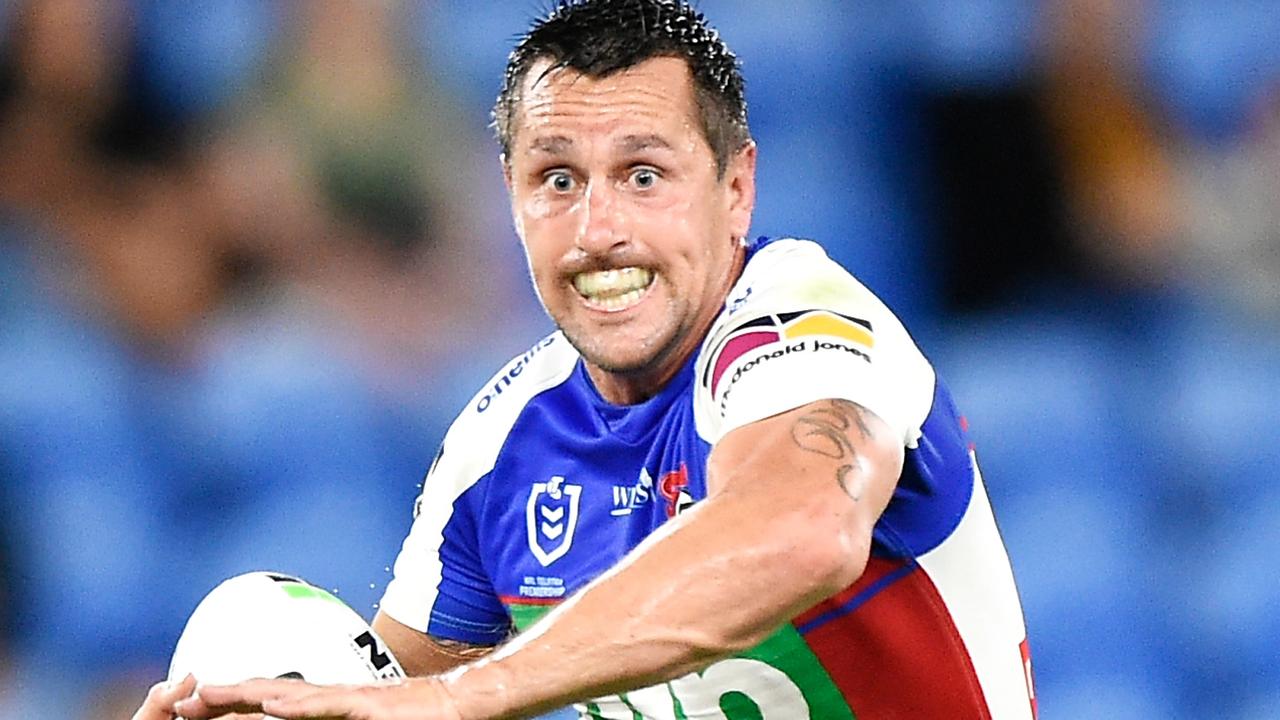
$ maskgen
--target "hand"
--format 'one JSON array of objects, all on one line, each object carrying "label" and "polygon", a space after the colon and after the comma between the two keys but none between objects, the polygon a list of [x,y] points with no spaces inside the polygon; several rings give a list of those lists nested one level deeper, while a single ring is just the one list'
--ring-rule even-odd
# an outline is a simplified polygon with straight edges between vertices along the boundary
[{"label": "hand", "polygon": [[[197,686],[196,680],[190,674],[180,682],[170,681],[158,683],[151,688],[144,703],[135,713],[132,720],[174,720],[178,717],[174,706],[192,695]],[[225,720],[264,720],[260,713],[241,715],[227,715]]]},{"label": "hand", "polygon": [[189,697],[196,687],[196,682],[193,676],[189,675],[179,682],[169,681],[158,683],[151,688],[143,704],[134,714],[132,720],[172,720],[176,717],[172,706],[181,699]]},{"label": "hand", "polygon": [[[229,686],[200,686],[193,696],[174,705],[174,710],[183,717],[195,720],[223,717],[230,713],[261,712],[283,720],[321,719],[380,720],[462,720],[452,698],[437,678],[418,678],[391,685],[353,685],[319,686],[296,680],[253,680]],[[153,720],[152,715],[133,720]],[[169,720],[169,716],[155,716],[160,720]]]}]

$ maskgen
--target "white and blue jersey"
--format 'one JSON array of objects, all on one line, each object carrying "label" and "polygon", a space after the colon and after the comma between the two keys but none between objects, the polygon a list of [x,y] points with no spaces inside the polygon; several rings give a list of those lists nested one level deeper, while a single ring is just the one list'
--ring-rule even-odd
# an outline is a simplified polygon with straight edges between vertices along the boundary
[{"label": "white and blue jersey", "polygon": [[425,481],[416,516],[381,606],[391,618],[435,637],[477,644],[498,644],[612,566],[666,520],[706,496],[706,462],[713,444],[734,428],[819,400],[837,398],[859,403],[886,422],[906,448],[904,467],[892,500],[874,529],[872,556],[861,579],[792,620],[758,648],[666,684],[583,704],[583,717],[620,718],[1031,718],[1035,714],[1025,630],[1013,578],[960,417],[933,369],[890,310],[813,242],[786,239],[753,243],[741,277],[698,351],[660,392],[636,406],[613,406],[598,394],[577,351],[557,332],[508,364],[473,400],[453,424]]}]

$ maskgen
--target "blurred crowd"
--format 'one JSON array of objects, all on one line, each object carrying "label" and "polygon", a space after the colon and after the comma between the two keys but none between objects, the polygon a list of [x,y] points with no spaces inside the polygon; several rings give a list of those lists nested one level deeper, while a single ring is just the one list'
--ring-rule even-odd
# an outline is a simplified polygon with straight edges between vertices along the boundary
[{"label": "blurred crowd", "polygon": [[[529,287],[505,202],[487,115],[512,40],[546,2],[449,0],[10,0],[0,5],[0,717],[124,718],[164,667],[183,622],[201,596],[226,576],[262,568],[302,574],[372,617],[425,471],[448,422],[492,371],[550,329]],[[1280,445],[1273,432],[1280,410],[1280,0],[910,0],[888,4],[822,0],[701,0],[702,7],[742,59],[761,162],[756,233],[815,237],[905,318],[966,411],[1024,598],[1043,718],[1275,718],[1280,711],[1280,576],[1272,549],[1280,544]]]},{"label": "blurred crowd", "polygon": [[433,84],[429,66],[394,3],[145,2],[34,0],[6,6],[0,83],[0,510],[4,531],[4,635],[9,652],[0,675],[0,717],[124,717],[140,686],[162,675],[168,653],[193,605],[222,578],[255,568],[292,572],[327,586],[368,617],[382,590],[426,467],[452,415],[465,403],[479,367],[495,366],[542,330],[497,189],[484,187],[485,123],[471,120]]}]

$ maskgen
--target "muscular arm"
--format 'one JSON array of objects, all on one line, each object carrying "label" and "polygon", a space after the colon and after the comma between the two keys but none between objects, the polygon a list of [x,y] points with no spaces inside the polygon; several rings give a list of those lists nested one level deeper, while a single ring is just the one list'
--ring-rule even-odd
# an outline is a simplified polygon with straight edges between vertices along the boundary
[{"label": "muscular arm", "polygon": [[736,429],[715,446],[709,462],[708,498],[655,533],[618,565],[521,636],[486,659],[460,668],[446,677],[446,685],[462,717],[504,717],[511,713],[536,713],[584,698],[613,693],[670,679],[702,667],[715,660],[756,645],[794,615],[852,583],[863,571],[869,554],[872,528],[892,495],[904,456],[901,444],[880,418],[849,401],[827,399]]},{"label": "muscular arm", "polygon": [[443,673],[467,662],[479,659],[492,651],[492,647],[434,638],[399,622],[379,611],[375,616],[372,627],[383,640],[409,676],[414,677]]},{"label": "muscular arm", "polygon": [[[261,680],[223,688],[203,688],[196,698],[176,704],[183,717],[210,718],[229,712],[266,710],[272,716],[290,718],[421,718],[464,720],[531,716],[575,701],[650,685],[697,670],[716,660],[758,644],[794,615],[851,584],[864,570],[870,549],[872,528],[889,501],[901,469],[904,449],[878,417],[851,402],[827,399],[734,430],[716,445],[709,461],[709,497],[654,533],[626,558],[512,642],[481,659],[457,667],[443,676],[408,680],[399,686],[319,688],[285,680]],[[374,623],[412,675],[458,665],[470,651],[442,645],[384,616]]]}]

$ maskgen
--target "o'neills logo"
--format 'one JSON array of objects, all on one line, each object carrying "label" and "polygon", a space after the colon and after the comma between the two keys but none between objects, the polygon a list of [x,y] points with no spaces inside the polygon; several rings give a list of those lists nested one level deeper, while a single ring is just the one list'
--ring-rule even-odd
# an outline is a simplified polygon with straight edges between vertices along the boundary
[{"label": "o'neills logo", "polygon": [[503,375],[498,379],[494,383],[478,401],[476,407],[478,413],[484,413],[496,398],[502,394],[523,371],[530,361],[542,350],[554,343],[556,336],[552,335],[544,339],[517,359],[511,365]]},{"label": "o'neills logo", "polygon": [[[743,323],[731,330],[715,349],[702,381],[715,396],[727,371],[735,368],[729,379],[730,385],[763,363],[795,353],[829,351],[843,351],[856,356],[867,362],[871,361],[869,352],[875,345],[871,322],[826,310],[808,310],[760,317]],[[735,366],[739,360],[753,351],[779,342],[783,346]]]}]

